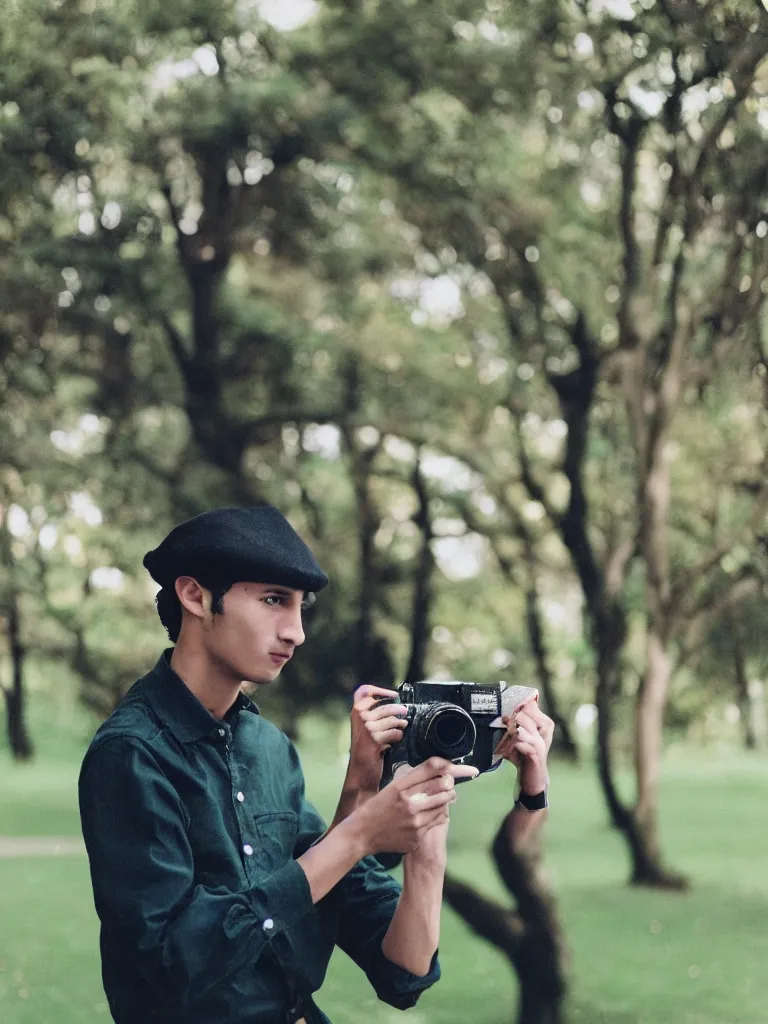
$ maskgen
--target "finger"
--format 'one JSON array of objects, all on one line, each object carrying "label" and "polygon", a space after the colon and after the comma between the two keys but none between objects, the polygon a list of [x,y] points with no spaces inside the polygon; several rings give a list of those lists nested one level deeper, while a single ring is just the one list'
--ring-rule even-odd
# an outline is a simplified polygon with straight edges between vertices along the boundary
[{"label": "finger", "polygon": [[539,724],[550,721],[548,717],[542,710],[537,701],[526,706],[525,713]]},{"label": "finger", "polygon": [[542,712],[537,703],[529,707],[526,711],[527,716],[531,719],[539,733],[543,736],[548,743],[551,743],[555,728],[554,721],[548,716]]},{"label": "finger", "polygon": [[419,785],[439,776],[448,773],[448,770],[451,766],[451,762],[442,758],[434,757],[428,759],[418,766],[408,775],[404,781],[404,789]]},{"label": "finger", "polygon": [[497,750],[503,746],[505,747],[512,744],[518,738],[519,732],[519,725],[514,721],[507,726],[507,732],[502,737],[497,745]]},{"label": "finger", "polygon": [[555,731],[555,724],[553,720],[547,716],[544,716],[538,728],[540,733],[546,741],[548,750],[552,742]]},{"label": "finger", "polygon": [[354,693],[354,705],[358,710],[370,708],[375,701],[387,698],[397,700],[399,699],[399,693],[393,690],[387,689],[370,684],[363,684],[356,689]]},{"label": "finger", "polygon": [[426,834],[430,830],[438,826],[444,825],[450,821],[450,807],[449,805],[439,809],[433,813],[421,829],[422,835]]},{"label": "finger", "polygon": [[522,761],[522,755],[516,750],[511,748],[500,751],[494,754],[494,756],[503,758],[516,767],[519,767]]},{"label": "finger", "polygon": [[543,762],[546,759],[547,751],[546,745],[541,736],[537,733],[531,734],[521,732],[514,744],[514,748],[519,751],[525,747],[526,754],[532,754]]},{"label": "finger", "polygon": [[455,788],[455,782],[452,776],[448,775],[442,775],[422,784],[418,788],[418,792],[414,793],[412,789],[402,795],[407,799],[413,799],[417,796],[424,795],[429,796],[440,793],[452,792]]},{"label": "finger", "polygon": [[525,756],[532,757],[536,757],[542,755],[539,746],[531,742],[527,742],[519,741],[514,748],[516,752]]},{"label": "finger", "polygon": [[399,696],[399,691],[378,686],[374,684],[362,684],[356,688],[354,692],[355,696],[373,696],[380,699],[390,697],[397,699]]},{"label": "finger", "polygon": [[515,721],[519,728],[521,726],[532,732],[538,732],[537,725],[531,716],[525,712],[521,712],[516,716]]},{"label": "finger", "polygon": [[404,789],[423,784],[442,775],[450,775],[453,779],[466,778],[474,778],[479,774],[478,769],[468,765],[456,765],[444,758],[434,757],[424,762],[405,778],[402,784]]},{"label": "finger", "polygon": [[455,792],[445,792],[430,794],[418,792],[408,798],[412,810],[421,816],[438,808],[447,806],[456,800],[456,796]]},{"label": "finger", "polygon": [[503,716],[503,722],[506,728],[508,735],[512,736],[516,735],[518,724],[523,720],[521,716],[516,713],[510,713],[510,714]]},{"label": "finger", "polygon": [[414,818],[413,825],[418,831],[423,833],[438,824],[445,823],[449,820],[449,804],[423,813]]},{"label": "finger", "polygon": [[383,723],[386,719],[403,720],[407,714],[407,708],[402,705],[383,705],[376,707],[372,707],[361,712],[362,718],[368,723]]},{"label": "finger", "polygon": [[398,743],[402,740],[403,732],[402,727],[383,731],[378,730],[371,733],[372,740],[379,746]]},{"label": "finger", "polygon": [[398,727],[404,728],[408,723],[404,716],[391,714],[380,717],[369,717],[371,712],[362,714],[361,718],[365,727],[369,731],[373,731]]},{"label": "finger", "polygon": [[511,753],[514,749],[512,737],[506,734],[497,745],[494,751],[494,756],[502,756],[504,757]]},{"label": "finger", "polygon": [[516,735],[511,738],[516,739],[520,739],[540,745],[542,754],[548,749],[545,737],[538,730],[533,722],[529,719],[526,723],[518,723]]}]

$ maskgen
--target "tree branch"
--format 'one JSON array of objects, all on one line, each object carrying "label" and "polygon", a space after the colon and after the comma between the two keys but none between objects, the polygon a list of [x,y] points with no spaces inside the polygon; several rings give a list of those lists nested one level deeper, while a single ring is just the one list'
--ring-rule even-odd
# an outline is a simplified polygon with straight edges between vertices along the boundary
[{"label": "tree branch", "polygon": [[[671,588],[671,597],[670,604],[673,615],[686,616],[696,613],[695,604],[692,600],[693,590],[696,581],[710,573],[731,550],[743,541],[743,536],[731,536],[728,541],[715,546],[711,553],[691,568],[679,572]],[[768,508],[768,484],[763,477],[745,532],[753,534],[760,529]]]},{"label": "tree branch", "polygon": [[524,941],[525,931],[520,915],[483,896],[473,889],[450,874],[446,874],[444,884],[444,897],[449,906],[457,912],[474,933],[503,951],[510,950],[514,957]]},{"label": "tree branch", "polygon": [[619,216],[619,224],[623,247],[624,283],[621,302],[617,316],[619,328],[619,344],[626,348],[634,348],[638,342],[637,322],[634,309],[636,296],[640,281],[640,260],[634,221],[634,195],[636,183],[637,157],[646,128],[645,122],[635,114],[627,125],[621,125],[611,103],[608,107],[610,129],[622,139],[624,147],[621,163],[622,180]]},{"label": "tree branch", "polygon": [[680,641],[678,655],[675,661],[675,671],[682,667],[701,643],[712,624],[737,603],[759,589],[760,581],[751,568],[747,567],[740,577],[735,578],[731,586],[726,590],[719,589],[717,598],[707,605],[703,601],[701,606],[687,623]]},{"label": "tree branch", "polygon": [[518,442],[518,452],[522,481],[531,499],[541,504],[550,520],[556,528],[560,528],[561,522],[561,516],[551,504],[543,486],[536,480],[523,437],[521,419],[516,413],[513,418]]}]

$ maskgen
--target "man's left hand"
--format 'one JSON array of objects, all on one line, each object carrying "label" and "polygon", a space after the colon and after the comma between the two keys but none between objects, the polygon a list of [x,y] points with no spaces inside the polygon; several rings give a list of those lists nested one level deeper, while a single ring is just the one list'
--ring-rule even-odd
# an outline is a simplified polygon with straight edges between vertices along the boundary
[{"label": "man's left hand", "polygon": [[533,701],[519,711],[502,717],[507,731],[495,751],[517,767],[521,791],[532,796],[541,793],[549,784],[547,760],[554,733],[554,722],[539,709],[538,703]]}]

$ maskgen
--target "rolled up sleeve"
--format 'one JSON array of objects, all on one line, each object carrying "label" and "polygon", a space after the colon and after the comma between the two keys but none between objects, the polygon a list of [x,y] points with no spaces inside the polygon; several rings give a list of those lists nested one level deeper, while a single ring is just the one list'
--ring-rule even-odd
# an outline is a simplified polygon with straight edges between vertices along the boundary
[{"label": "rolled up sleeve", "polygon": [[440,979],[440,968],[437,953],[433,956],[428,973],[422,976],[414,974],[389,960],[382,951],[382,943],[395,912],[401,890],[397,882],[371,857],[366,857],[339,883],[337,897],[340,903],[338,945],[364,970],[379,999],[403,1011],[414,1006],[422,992]]},{"label": "rolled up sleeve", "polygon": [[83,833],[89,858],[97,912],[104,925],[118,930],[136,952],[136,967],[149,983],[162,985],[179,1006],[190,1012],[216,986],[221,985],[247,965],[257,962],[269,944],[285,930],[290,930],[313,906],[307,877],[295,859],[240,891],[206,887],[195,882],[194,858],[187,834],[187,815],[179,795],[163,773],[148,747],[139,738],[113,737],[91,749],[80,777],[80,802]]}]

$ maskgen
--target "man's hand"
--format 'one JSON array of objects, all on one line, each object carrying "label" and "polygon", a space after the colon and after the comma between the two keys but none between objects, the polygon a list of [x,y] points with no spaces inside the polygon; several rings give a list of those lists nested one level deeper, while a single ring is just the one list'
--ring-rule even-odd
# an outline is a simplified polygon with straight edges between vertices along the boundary
[{"label": "man's hand", "polygon": [[385,851],[407,854],[417,849],[429,831],[439,826],[445,827],[448,819],[448,808],[455,800],[455,778],[474,778],[478,773],[474,767],[454,764],[444,759],[433,757],[406,774],[397,778],[355,812],[356,824],[361,831],[364,846],[367,852],[374,853]]},{"label": "man's hand", "polygon": [[377,706],[377,702],[384,698],[397,699],[399,694],[395,691],[371,685],[362,685],[356,690],[351,715],[351,745],[348,775],[357,789],[375,793],[378,789],[382,774],[384,752],[399,741],[407,724],[405,706],[397,703]]},{"label": "man's hand", "polygon": [[517,767],[521,791],[530,795],[538,795],[549,785],[549,777],[547,759],[554,732],[554,722],[542,712],[535,700],[513,714],[502,716],[507,731],[495,751]]},{"label": "man's hand", "polygon": [[417,848],[404,856],[403,864],[406,868],[410,865],[417,865],[431,873],[438,872],[444,872],[447,862],[447,843],[449,827],[449,804],[445,809],[444,819],[429,829],[422,837]]},{"label": "man's hand", "polygon": [[367,684],[356,689],[351,716],[351,738],[350,757],[346,775],[336,812],[330,827],[331,831],[364,803],[374,797],[378,791],[382,778],[384,752],[393,744],[399,741],[406,726],[405,707],[400,704],[376,705],[383,698],[398,698],[398,692]]}]

